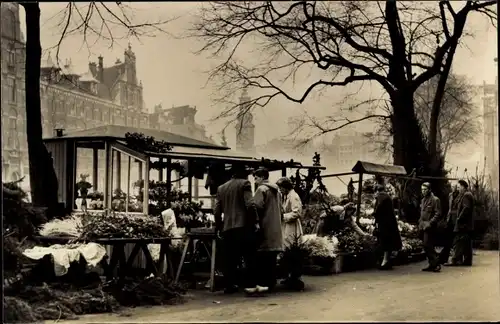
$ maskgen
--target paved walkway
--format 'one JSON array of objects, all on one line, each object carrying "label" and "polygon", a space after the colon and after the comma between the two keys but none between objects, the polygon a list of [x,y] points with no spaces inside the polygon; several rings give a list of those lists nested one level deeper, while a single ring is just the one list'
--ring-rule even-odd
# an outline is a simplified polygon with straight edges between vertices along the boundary
[{"label": "paved walkway", "polygon": [[235,322],[246,321],[500,321],[500,291],[499,252],[478,251],[474,266],[469,268],[444,268],[441,273],[427,273],[419,271],[426,263],[413,264],[398,267],[393,271],[382,271],[372,270],[321,277],[305,277],[306,292],[280,292],[261,298],[248,298],[241,295],[227,296],[220,293],[196,292],[188,302],[184,305],[129,309],[123,314],[106,314],[85,316],[76,321],[69,321],[65,323],[94,322],[174,322],[227,321]]}]

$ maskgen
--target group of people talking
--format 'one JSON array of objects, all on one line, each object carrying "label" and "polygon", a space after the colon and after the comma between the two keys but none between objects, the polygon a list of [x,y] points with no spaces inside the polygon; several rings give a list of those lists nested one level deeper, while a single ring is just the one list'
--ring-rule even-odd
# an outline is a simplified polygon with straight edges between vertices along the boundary
[{"label": "group of people talking", "polygon": [[[217,188],[214,212],[216,230],[222,241],[223,255],[224,293],[235,293],[241,288],[249,295],[268,292],[277,286],[277,260],[279,253],[289,246],[302,235],[301,217],[303,208],[301,200],[289,178],[283,176],[275,183],[269,182],[269,171],[262,167],[253,172],[255,185],[254,192],[248,179],[249,173],[245,166],[236,164],[231,168],[232,178]],[[460,180],[454,187],[450,199],[450,208],[446,217],[442,217],[440,199],[433,194],[429,183],[423,183],[421,187],[422,195],[418,228],[429,264],[422,271],[439,272],[443,264],[453,266],[472,266],[472,242],[471,238],[473,206],[473,200],[466,181]],[[392,270],[391,254],[403,248],[392,198],[383,184],[378,184],[376,188],[374,212],[375,226],[374,233],[383,256],[379,266],[381,270]],[[331,235],[333,228],[350,226],[357,236],[371,235],[363,231],[356,223],[356,207],[352,202],[344,201],[338,205],[332,206],[330,212],[322,212],[316,231],[317,236]],[[289,273],[282,283],[297,288],[304,286],[299,274]],[[445,243],[440,255],[436,252],[437,235],[442,235],[444,227]],[[244,276],[240,275],[242,260],[244,264]],[[448,261],[452,248],[454,253],[450,263]]]},{"label": "group of people talking", "polygon": [[[276,286],[277,276],[276,271],[278,254],[303,234],[300,219],[302,212],[302,203],[300,197],[293,189],[293,185],[290,179],[285,177],[281,178],[274,184],[269,181],[269,171],[264,168],[257,169],[253,174],[255,185],[255,190],[253,194],[251,184],[248,178],[249,173],[243,165],[234,165],[231,170],[233,178],[220,186],[217,191],[216,200],[214,211],[215,225],[223,243],[223,270],[225,286],[224,293],[236,293],[242,284],[246,294],[266,293]],[[284,284],[297,286],[304,283],[295,275],[291,273],[284,280]],[[239,270],[242,259],[245,265],[245,276],[239,276]],[[244,283],[239,279],[244,278]]]}]

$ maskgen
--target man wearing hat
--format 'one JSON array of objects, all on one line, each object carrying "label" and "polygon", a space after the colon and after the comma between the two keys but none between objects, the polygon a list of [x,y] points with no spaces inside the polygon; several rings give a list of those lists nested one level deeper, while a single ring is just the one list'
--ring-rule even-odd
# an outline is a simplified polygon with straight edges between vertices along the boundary
[{"label": "man wearing hat", "polygon": [[418,227],[423,237],[424,252],[426,253],[429,265],[421,271],[434,272],[439,272],[441,269],[439,256],[435,249],[436,241],[436,232],[437,224],[441,218],[441,210],[440,199],[432,194],[430,183],[424,182],[421,187],[422,196],[421,207],[421,213]]},{"label": "man wearing hat", "polygon": [[458,205],[457,217],[455,222],[453,231],[455,236],[454,239],[454,254],[452,258],[451,263],[446,265],[455,266],[460,265],[469,266],[473,265],[472,264],[473,253],[472,244],[473,218],[474,200],[472,193],[468,189],[468,183],[464,180],[459,180],[459,184],[458,189],[460,193],[460,199]]}]

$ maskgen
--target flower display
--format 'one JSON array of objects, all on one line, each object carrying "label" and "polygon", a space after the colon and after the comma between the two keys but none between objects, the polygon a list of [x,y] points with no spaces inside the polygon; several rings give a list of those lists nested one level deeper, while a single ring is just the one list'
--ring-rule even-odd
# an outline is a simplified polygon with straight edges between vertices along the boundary
[{"label": "flower display", "polygon": [[377,239],[373,236],[361,236],[356,233],[350,228],[345,228],[337,233],[336,237],[338,238],[339,244],[339,249],[344,252],[349,253],[371,252],[375,250],[377,243]]},{"label": "flower display", "polygon": [[309,235],[305,235],[301,237],[302,242],[308,251],[311,257],[319,257],[332,258],[336,257],[338,250],[338,239],[333,237],[319,237],[313,233]]}]

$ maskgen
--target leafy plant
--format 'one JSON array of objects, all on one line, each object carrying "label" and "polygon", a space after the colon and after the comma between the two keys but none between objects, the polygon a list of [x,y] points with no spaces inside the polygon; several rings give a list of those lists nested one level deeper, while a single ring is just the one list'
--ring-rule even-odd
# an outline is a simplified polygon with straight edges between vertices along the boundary
[{"label": "leafy plant", "polygon": [[499,204],[497,193],[491,186],[490,183],[491,179],[488,177],[476,167],[475,175],[467,177],[470,190],[474,197],[474,218],[476,238],[482,241],[481,244],[484,248],[493,249],[498,249],[499,242],[498,231],[499,231],[498,226]]},{"label": "leafy plant", "polygon": [[279,259],[278,265],[282,273],[291,274],[292,277],[300,277],[303,273],[304,266],[308,264],[309,260],[310,252],[307,246],[303,241],[300,236],[296,236],[291,239],[289,244],[285,247],[284,251]]},{"label": "leafy plant", "polygon": [[[161,212],[171,207],[176,216],[177,226],[182,227],[197,227],[202,226],[202,222],[201,218],[203,202],[197,202],[189,201],[189,193],[173,188],[170,183],[170,193],[168,189],[169,185],[167,182],[150,180],[149,185],[149,214],[159,216]],[[140,193],[137,197],[138,201],[142,201],[144,184],[144,180],[139,180],[133,185],[140,188]]]},{"label": "leafy plant", "polygon": [[144,151],[159,153],[165,153],[171,151],[172,148],[170,144],[162,140],[158,141],[153,138],[155,137],[150,136],[146,136],[141,133],[133,133],[127,132],[125,135],[125,140],[127,145],[131,148],[140,152],[146,152]]}]

